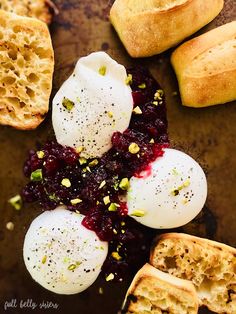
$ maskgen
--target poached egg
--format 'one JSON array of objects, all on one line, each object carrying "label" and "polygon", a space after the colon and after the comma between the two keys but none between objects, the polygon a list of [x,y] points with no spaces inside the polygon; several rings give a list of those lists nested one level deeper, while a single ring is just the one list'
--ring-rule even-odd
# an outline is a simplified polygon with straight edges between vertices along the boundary
[{"label": "poached egg", "polygon": [[62,145],[78,148],[81,152],[81,157],[90,158],[100,157],[112,147],[111,138],[114,132],[118,131],[123,132],[128,128],[133,110],[133,100],[130,86],[126,84],[127,75],[125,67],[119,64],[104,52],[96,52],[80,59],[79,60],[72,75],[64,83],[59,90],[53,100],[52,118],[53,126],[58,143]]},{"label": "poached egg", "polygon": [[198,163],[192,158],[183,152],[173,149],[164,149],[164,153],[163,157],[158,158],[150,165],[151,169],[151,174],[147,175],[143,174],[142,178],[132,177],[130,181],[130,188],[128,192],[127,202],[129,215],[142,224],[149,227],[159,229],[166,229],[179,227],[185,225],[197,216],[202,209],[205,203],[207,195],[207,182],[204,172]]},{"label": "poached egg", "polygon": [[46,211],[37,217],[30,226],[25,237],[23,251],[24,260],[26,267],[33,279],[45,288],[55,293],[62,294],[74,294],[82,292],[90,286],[97,279],[108,252],[108,243],[100,241],[95,232],[89,230],[81,224],[84,216],[67,210],[62,206],[52,211]]}]

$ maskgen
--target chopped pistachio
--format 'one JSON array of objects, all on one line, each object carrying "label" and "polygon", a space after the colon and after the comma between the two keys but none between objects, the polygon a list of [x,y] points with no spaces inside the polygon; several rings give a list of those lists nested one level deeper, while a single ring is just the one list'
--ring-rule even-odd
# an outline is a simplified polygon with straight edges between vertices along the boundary
[{"label": "chopped pistachio", "polygon": [[61,185],[62,185],[68,188],[71,187],[71,183],[69,179],[65,178],[61,181]]},{"label": "chopped pistachio", "polygon": [[135,143],[131,143],[129,146],[129,152],[133,154],[136,154],[140,151],[140,147]]},{"label": "chopped pistachio", "polygon": [[123,230],[122,228],[121,233],[124,234],[125,232],[124,228]]},{"label": "chopped pistachio", "polygon": [[80,211],[76,210],[75,213],[79,215],[80,215]]},{"label": "chopped pistachio", "polygon": [[92,167],[96,166],[99,162],[98,159],[95,159],[89,163],[89,166]]},{"label": "chopped pistachio", "polygon": [[20,210],[22,207],[22,199],[20,195],[17,195],[13,197],[8,200],[8,201],[16,210]]},{"label": "chopped pistachio", "polygon": [[80,165],[83,165],[87,163],[87,159],[83,157],[80,157],[79,160]]},{"label": "chopped pistachio", "polygon": [[158,101],[153,101],[153,104],[156,106],[158,106]]},{"label": "chopped pistachio", "polygon": [[175,90],[172,94],[173,96],[177,96],[178,94],[177,90],[176,92]]},{"label": "chopped pistachio", "polygon": [[119,190],[119,183],[120,183],[117,175],[114,179],[115,179],[114,182],[114,184],[112,186],[116,192],[117,191]]},{"label": "chopped pistachio", "polygon": [[72,110],[74,106],[74,102],[70,100],[69,99],[64,97],[63,101],[62,102],[63,107],[67,109],[69,111],[71,111]]},{"label": "chopped pistachio", "polygon": [[67,269],[71,271],[75,270],[77,266],[75,265],[77,264],[73,264],[69,265]]},{"label": "chopped pistachio", "polygon": [[118,233],[116,229],[113,229],[113,232],[116,236]]},{"label": "chopped pistachio", "polygon": [[190,184],[190,180],[188,179],[183,183],[183,187],[188,187]]},{"label": "chopped pistachio", "polygon": [[171,193],[174,197],[175,196],[179,195],[179,192],[184,188],[188,187],[190,185],[190,181],[188,178],[182,185],[175,189],[171,191]]},{"label": "chopped pistachio", "polygon": [[72,205],[74,205],[78,204],[82,202],[82,200],[78,198],[74,199],[73,199],[70,201]]},{"label": "chopped pistachio", "polygon": [[100,286],[98,291],[101,296],[104,292],[102,286],[101,288]]},{"label": "chopped pistachio", "polygon": [[50,194],[48,195],[49,199],[53,201],[57,201],[58,199],[58,198],[55,194],[54,192],[54,194]]},{"label": "chopped pistachio", "polygon": [[41,181],[43,179],[42,170],[43,169],[39,169],[35,170],[35,171],[31,173],[31,178],[30,176],[31,181]]},{"label": "chopped pistachio", "polygon": [[138,86],[140,89],[145,89],[146,87],[146,83],[143,83]]},{"label": "chopped pistachio", "polygon": [[47,260],[47,256],[45,256],[47,255],[43,256],[42,260],[42,264],[45,264]]},{"label": "chopped pistachio", "polygon": [[125,226],[126,223],[123,221],[121,222],[121,226]]},{"label": "chopped pistachio", "polygon": [[186,198],[184,198],[182,202],[184,203],[182,204],[187,204],[188,203],[188,199]]},{"label": "chopped pistachio", "polygon": [[108,209],[110,211],[116,211],[119,206],[120,208],[119,204],[113,203],[111,203]]},{"label": "chopped pistachio", "polygon": [[153,138],[148,142],[152,144],[155,143],[154,139]]},{"label": "chopped pistachio", "polygon": [[99,69],[99,74],[103,76],[107,75],[106,74],[107,69],[106,66],[101,66]]},{"label": "chopped pistachio", "polygon": [[43,159],[45,155],[46,154],[42,151],[37,151],[37,155],[39,159]]},{"label": "chopped pistachio", "polygon": [[91,170],[89,166],[87,166],[86,169],[86,171],[91,172]]},{"label": "chopped pistachio", "polygon": [[158,89],[158,93],[159,93],[161,97],[164,96],[164,92],[163,89]]},{"label": "chopped pistachio", "polygon": [[133,109],[133,113],[134,113],[138,115],[142,114],[142,111],[139,106],[137,106]]},{"label": "chopped pistachio", "polygon": [[123,190],[128,190],[130,186],[130,184],[128,178],[123,178],[120,182],[119,187]]},{"label": "chopped pistachio", "polygon": [[77,267],[81,265],[83,263],[81,261],[77,261],[76,264]]},{"label": "chopped pistachio", "polygon": [[134,210],[131,214],[131,216],[137,217],[141,217],[145,216],[145,211],[143,210]]},{"label": "chopped pistachio", "polygon": [[76,153],[79,154],[84,151],[84,147],[82,146],[80,146],[76,148]]},{"label": "chopped pistachio", "polygon": [[76,100],[79,104],[81,101],[79,97],[77,97]]},{"label": "chopped pistachio", "polygon": [[105,179],[104,181],[102,181],[99,187],[99,189],[103,188],[106,184],[106,183]]},{"label": "chopped pistachio", "polygon": [[8,222],[6,225],[6,229],[10,231],[13,231],[14,229],[14,223],[12,222]]},{"label": "chopped pistachio", "polygon": [[179,174],[176,168],[173,168],[172,170],[172,174],[175,175],[179,175]]},{"label": "chopped pistachio", "polygon": [[133,78],[131,74],[128,74],[128,75],[125,81],[126,85],[131,85],[133,80]]},{"label": "chopped pistachio", "polygon": [[113,118],[114,115],[113,112],[109,111],[107,114],[109,118]]},{"label": "chopped pistachio", "polygon": [[110,197],[109,196],[105,196],[103,199],[104,204],[107,205],[110,203]]},{"label": "chopped pistachio", "polygon": [[157,90],[154,96],[154,100],[161,100],[164,94],[164,91],[160,89],[158,90]]},{"label": "chopped pistachio", "polygon": [[106,278],[107,283],[108,282],[114,280],[115,277],[113,273],[110,273]]},{"label": "chopped pistachio", "polygon": [[112,252],[112,254],[111,254],[114,259],[118,261],[120,261],[122,258],[119,254],[118,252]]}]

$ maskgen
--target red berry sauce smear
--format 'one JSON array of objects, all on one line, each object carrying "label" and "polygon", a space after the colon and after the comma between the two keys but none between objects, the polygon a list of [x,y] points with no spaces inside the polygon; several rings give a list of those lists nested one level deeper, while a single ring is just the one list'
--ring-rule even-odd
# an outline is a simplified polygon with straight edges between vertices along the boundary
[{"label": "red berry sauce smear", "polygon": [[[148,256],[151,242],[154,235],[154,231],[139,224],[127,215],[127,209],[126,204],[120,200],[125,193],[118,185],[123,178],[130,178],[134,175],[140,177],[140,172],[144,171],[147,176],[150,172],[150,162],[163,155],[163,148],[168,146],[167,124],[165,100],[162,90],[148,70],[141,68],[127,70],[132,76],[131,86],[134,102],[134,107],[139,114],[133,113],[129,127],[124,133],[117,132],[112,135],[112,148],[98,160],[82,160],[73,148],[60,146],[55,140],[48,142],[40,148],[41,155],[35,151],[30,151],[29,156],[24,165],[24,175],[30,179],[32,172],[38,169],[42,169],[42,178],[38,177],[38,181],[30,181],[21,192],[25,202],[38,202],[46,210],[52,210],[61,204],[65,204],[69,210],[78,211],[86,216],[83,222],[85,227],[96,232],[99,238],[110,243],[108,256],[103,268],[103,274],[108,275],[112,272],[117,280],[122,280],[127,273],[133,273],[144,263]],[[129,146],[133,143],[137,144],[141,150],[135,154],[129,153]],[[61,184],[63,179],[69,179],[71,186],[67,187]],[[108,195],[110,199],[110,204],[105,205],[103,199]],[[111,202],[117,205],[114,211],[109,210]],[[70,201],[76,199],[83,201],[73,205]]]}]

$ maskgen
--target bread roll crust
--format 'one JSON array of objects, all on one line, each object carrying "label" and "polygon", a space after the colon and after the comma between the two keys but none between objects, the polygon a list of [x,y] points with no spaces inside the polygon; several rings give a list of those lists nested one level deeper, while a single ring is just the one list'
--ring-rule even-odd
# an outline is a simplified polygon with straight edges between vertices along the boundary
[{"label": "bread roll crust", "polygon": [[52,15],[50,11],[50,6],[52,6],[51,1],[49,0],[0,0],[0,9],[23,16],[33,17],[39,19],[48,24],[50,24],[52,19]]},{"label": "bread roll crust", "polygon": [[134,0],[116,0],[111,9],[110,14],[110,19],[120,38],[129,53],[132,57],[146,57],[158,54],[176,45],[214,19],[223,8],[224,0],[176,0],[172,1],[166,0],[138,1]]},{"label": "bread roll crust", "polygon": [[1,60],[0,79],[0,124],[12,126],[18,129],[26,130],[36,128],[43,120],[49,108],[49,99],[52,88],[52,79],[54,67],[54,56],[50,34],[46,24],[36,19],[20,16],[0,10],[0,56]]},{"label": "bread roll crust", "polygon": [[183,44],[174,51],[171,58],[171,61],[176,73],[179,84],[180,92],[183,106],[196,107],[196,108],[210,106],[218,104],[223,104],[232,101],[236,99],[236,21],[235,21],[212,30]]},{"label": "bread roll crust", "polygon": [[137,314],[150,313],[154,314],[165,313],[166,310],[171,314],[193,314],[198,313],[198,303],[196,291],[191,282],[185,280],[179,279],[156,269],[147,263],[139,271],[134,278],[128,290],[124,304],[122,313],[133,314]]},{"label": "bread roll crust", "polygon": [[172,275],[192,281],[196,288],[198,295],[200,304],[206,306],[212,311],[219,313],[225,313],[229,314],[236,313],[236,249],[227,245],[213,241],[184,234],[172,233],[157,236],[151,251],[150,264],[162,271],[167,272]]}]

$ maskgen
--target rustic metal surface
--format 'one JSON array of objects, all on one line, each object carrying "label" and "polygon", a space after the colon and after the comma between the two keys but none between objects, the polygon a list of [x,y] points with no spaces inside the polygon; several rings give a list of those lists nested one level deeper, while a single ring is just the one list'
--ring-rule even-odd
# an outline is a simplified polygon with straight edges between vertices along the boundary
[{"label": "rustic metal surface", "polygon": [[[234,103],[198,110],[181,107],[179,96],[174,96],[173,92],[178,90],[176,79],[169,62],[170,52],[151,58],[139,60],[133,60],[128,56],[114,31],[110,25],[107,16],[112,1],[102,0],[56,0],[60,13],[55,19],[51,31],[55,50],[56,64],[54,83],[54,93],[71,72],[78,58],[93,51],[102,50],[106,51],[119,62],[129,66],[140,64],[146,65],[161,84],[167,95],[167,100],[169,127],[169,133],[172,145],[179,147],[193,156],[203,165],[208,174],[209,194],[206,207],[202,214],[193,222],[182,229],[186,232],[211,238],[236,246],[236,139],[236,104]],[[0,313],[4,313],[4,303],[15,298],[17,307],[8,309],[8,313],[27,313],[32,311],[29,301],[28,308],[20,309],[20,300],[31,299],[39,305],[43,300],[59,304],[58,310],[34,310],[35,313],[47,312],[45,313],[113,314],[118,312],[131,278],[122,284],[106,283],[100,279],[92,287],[82,294],[71,296],[59,296],[44,290],[31,279],[24,266],[22,258],[22,246],[25,233],[32,219],[40,213],[41,209],[34,206],[26,206],[19,213],[12,209],[7,200],[21,189],[25,181],[22,174],[22,165],[28,150],[36,145],[37,141],[44,142],[52,131],[50,113],[45,121],[36,131],[24,132],[0,126],[0,276]],[[210,24],[201,31],[205,31],[230,21],[236,19],[236,5],[235,0],[227,0],[223,12]],[[15,229],[12,233],[4,228],[8,221],[14,221]],[[104,289],[104,294],[99,296],[98,289],[101,285]]]}]

